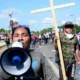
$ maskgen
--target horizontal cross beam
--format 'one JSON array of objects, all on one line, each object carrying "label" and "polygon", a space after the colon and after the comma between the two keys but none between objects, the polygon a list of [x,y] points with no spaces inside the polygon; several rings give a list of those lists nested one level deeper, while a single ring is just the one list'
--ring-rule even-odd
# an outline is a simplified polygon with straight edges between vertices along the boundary
[{"label": "horizontal cross beam", "polygon": [[[63,8],[73,6],[75,5],[74,1],[73,3],[70,3],[57,6],[54,6],[54,10],[55,9]],[[36,10],[31,11],[32,14],[36,13],[43,12],[51,10],[51,7],[47,7],[49,8],[44,8]]]}]

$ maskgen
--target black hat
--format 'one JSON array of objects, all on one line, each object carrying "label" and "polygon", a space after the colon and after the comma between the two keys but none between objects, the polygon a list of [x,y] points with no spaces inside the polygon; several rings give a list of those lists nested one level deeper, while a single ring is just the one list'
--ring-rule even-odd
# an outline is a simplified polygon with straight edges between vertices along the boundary
[{"label": "black hat", "polygon": [[72,27],[73,29],[74,25],[71,21],[69,21],[65,23],[64,26],[65,27]]}]

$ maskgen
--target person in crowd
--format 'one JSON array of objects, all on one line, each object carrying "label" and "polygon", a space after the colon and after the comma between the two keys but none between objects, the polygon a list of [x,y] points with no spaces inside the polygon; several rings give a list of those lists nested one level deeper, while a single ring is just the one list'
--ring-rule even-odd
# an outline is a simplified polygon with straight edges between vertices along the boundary
[{"label": "person in crowd", "polygon": [[34,35],[31,36],[32,42],[32,48],[35,47],[35,41],[36,39]]},{"label": "person in crowd", "polygon": [[6,33],[6,37],[5,40],[7,48],[11,47],[10,46],[10,39],[8,35]]},{"label": "person in crowd", "polygon": [[42,41],[42,37],[40,33],[38,37],[39,45],[41,45]]},{"label": "person in crowd", "polygon": [[48,34],[47,33],[45,34],[44,35],[45,44],[49,43],[48,42]]},{"label": "person in crowd", "polygon": [[[12,40],[13,42],[17,40],[21,41],[23,45],[23,47],[25,51],[29,51],[30,56],[31,54],[32,61],[31,68],[34,72],[35,73],[35,77],[32,76],[32,74],[31,69],[28,75],[27,76],[27,72],[20,76],[23,77],[23,80],[54,80],[54,75],[51,68],[50,67],[50,66],[47,61],[45,57],[44,58],[43,54],[33,49],[32,51],[30,47],[31,39],[31,35],[30,30],[27,26],[23,25],[17,25],[14,29],[13,27],[12,34]],[[4,72],[4,71],[0,66],[0,80],[15,80],[14,77],[14,76],[8,74]]]},{"label": "person in crowd", "polygon": [[[78,66],[80,66],[80,59],[78,49],[78,40],[76,35],[72,34],[73,28],[74,28],[74,24],[70,21],[66,22],[63,26],[64,30],[62,35],[61,33],[59,36],[61,44],[62,54],[64,62],[65,69],[67,78],[67,80],[74,80],[75,72],[75,70],[72,70],[76,68],[76,60],[77,59]],[[59,67],[60,80],[63,80],[63,77],[61,71],[62,73],[62,69],[60,64]],[[58,38],[59,37],[55,36],[55,47],[58,51],[58,47],[57,42]],[[76,59],[74,58],[76,57]],[[74,64],[75,66],[73,66]]]},{"label": "person in crowd", "polygon": [[79,53],[80,51],[80,31],[77,35],[78,41]]}]

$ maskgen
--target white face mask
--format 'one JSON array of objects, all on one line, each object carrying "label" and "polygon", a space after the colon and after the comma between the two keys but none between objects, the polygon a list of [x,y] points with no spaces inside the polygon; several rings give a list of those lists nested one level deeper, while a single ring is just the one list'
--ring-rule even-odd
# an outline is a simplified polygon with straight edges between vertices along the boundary
[{"label": "white face mask", "polygon": [[72,34],[69,34],[65,33],[68,39],[69,38],[70,39],[71,38],[75,35]]},{"label": "white face mask", "polygon": [[23,48],[22,42],[21,42],[17,40],[13,42],[12,47],[18,47]]}]

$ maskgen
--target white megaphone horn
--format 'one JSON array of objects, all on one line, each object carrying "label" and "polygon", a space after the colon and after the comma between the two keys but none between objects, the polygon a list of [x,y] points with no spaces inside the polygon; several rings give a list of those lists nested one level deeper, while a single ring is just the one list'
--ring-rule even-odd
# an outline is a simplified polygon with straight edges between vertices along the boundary
[{"label": "white megaphone horn", "polygon": [[9,74],[15,76],[19,76],[25,73],[30,69],[32,62],[31,55],[30,57],[29,50],[27,51],[24,50],[23,47],[22,43],[19,41],[15,41],[14,43],[13,41],[12,47],[4,51],[1,56],[1,66],[4,71]]}]

